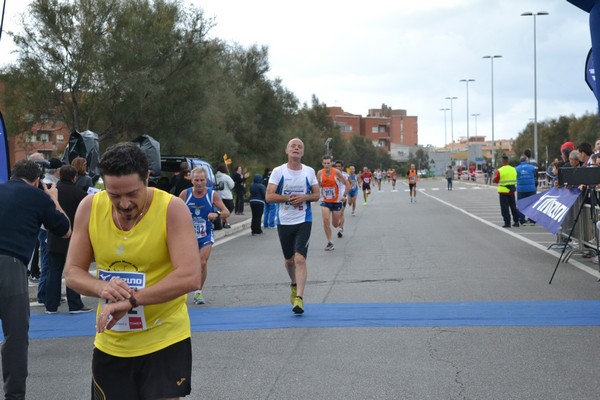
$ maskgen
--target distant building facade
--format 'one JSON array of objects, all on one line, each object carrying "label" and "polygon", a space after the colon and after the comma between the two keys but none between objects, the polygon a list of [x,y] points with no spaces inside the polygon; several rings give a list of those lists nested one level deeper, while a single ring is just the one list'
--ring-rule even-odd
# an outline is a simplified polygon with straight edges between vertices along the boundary
[{"label": "distant building facade", "polygon": [[24,132],[17,135],[9,135],[9,154],[11,167],[18,161],[26,159],[31,154],[37,152],[43,154],[46,159],[52,158],[53,156],[58,157],[63,153],[68,143],[70,135],[69,129],[65,123],[54,121],[39,123],[35,123],[28,132]]},{"label": "distant building facade", "polygon": [[[461,166],[466,167],[471,164],[475,164],[477,169],[481,169],[483,165],[491,164],[492,152],[492,140],[486,140],[486,136],[470,136],[468,142],[465,137],[460,137],[457,141],[435,149],[430,149],[429,156],[430,160],[434,160],[436,166],[436,170],[439,174],[443,174],[444,170],[441,166],[447,167],[451,161],[454,166]],[[514,139],[500,139],[494,141],[494,147],[497,157],[496,164],[499,165],[498,156],[503,154],[512,157],[516,156],[513,149]]]},{"label": "distant building facade", "polygon": [[341,107],[329,107],[329,117],[340,130],[343,138],[349,139],[353,136],[362,136],[371,140],[374,146],[384,148],[390,155],[393,160],[400,161],[407,161],[410,152],[415,152],[418,145],[418,116],[408,116],[406,110],[394,110],[388,107],[384,107],[380,109],[369,109],[366,117],[349,113],[344,111]]}]

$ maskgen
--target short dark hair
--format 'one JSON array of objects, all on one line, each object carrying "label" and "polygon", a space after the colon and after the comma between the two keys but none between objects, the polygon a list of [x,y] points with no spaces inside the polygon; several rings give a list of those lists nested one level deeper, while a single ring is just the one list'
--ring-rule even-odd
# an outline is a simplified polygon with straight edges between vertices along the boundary
[{"label": "short dark hair", "polygon": [[121,142],[109,147],[103,155],[98,165],[100,171],[100,175],[104,178],[106,175],[111,176],[121,176],[133,174],[137,174],[143,182],[146,182],[149,166],[146,154],[135,144],[131,142]]},{"label": "short dark hair", "polygon": [[225,164],[222,163],[218,165],[217,170],[219,172],[227,174],[225,173],[227,173],[227,169]]},{"label": "short dark hair", "polygon": [[532,154],[531,150],[529,149],[525,149],[523,155],[527,157],[527,158],[531,158]]},{"label": "short dark hair", "polygon": [[592,145],[586,142],[582,142],[577,148],[577,149],[581,154],[581,152],[585,153],[588,157],[592,155],[593,153]]},{"label": "short dark hair", "polygon": [[333,160],[333,156],[329,155],[324,155],[322,158],[322,160],[327,160],[325,159]]},{"label": "short dark hair", "polygon": [[504,155],[502,157],[502,161],[507,161],[508,163],[509,157],[505,155]]},{"label": "short dark hair", "polygon": [[341,165],[339,166],[344,167],[344,162],[341,160],[336,160],[334,163],[334,165]]},{"label": "short dark hair", "polygon": [[70,165],[64,165],[59,169],[60,179],[62,181],[66,181],[73,182],[74,178],[78,175],[76,168]]},{"label": "short dark hair", "polygon": [[25,179],[27,181],[31,183],[35,182],[36,179],[40,177],[42,171],[41,170],[37,163],[31,160],[21,160],[14,165],[12,169],[11,178]]}]

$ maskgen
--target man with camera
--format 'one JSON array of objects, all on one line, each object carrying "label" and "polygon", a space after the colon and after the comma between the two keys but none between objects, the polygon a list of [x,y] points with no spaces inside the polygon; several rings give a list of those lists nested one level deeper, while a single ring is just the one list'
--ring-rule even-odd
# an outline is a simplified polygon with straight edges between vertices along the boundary
[{"label": "man with camera", "polygon": [[12,170],[11,180],[0,185],[0,259],[0,316],[5,340],[2,346],[2,365],[5,396],[10,399],[25,399],[27,368],[29,316],[29,300],[27,270],[27,265],[36,244],[36,239],[42,224],[51,232],[61,237],[67,238],[71,235],[70,222],[58,203],[58,194],[54,185],[41,185],[41,191],[38,187],[42,172],[39,166],[33,160],[24,160],[16,163]]},{"label": "man with camera", "polygon": [[[34,269],[33,264],[38,265],[38,287],[37,294],[38,304],[45,304],[46,300],[46,284],[49,273],[49,257],[47,247],[48,232],[44,226],[41,226],[38,236],[38,240],[31,263],[32,265],[31,269]],[[41,153],[33,153],[28,158],[36,163],[41,170],[39,187],[42,188],[42,184],[48,187],[49,184],[57,185],[59,178],[59,170],[63,163],[58,158],[52,158],[47,161]]]}]

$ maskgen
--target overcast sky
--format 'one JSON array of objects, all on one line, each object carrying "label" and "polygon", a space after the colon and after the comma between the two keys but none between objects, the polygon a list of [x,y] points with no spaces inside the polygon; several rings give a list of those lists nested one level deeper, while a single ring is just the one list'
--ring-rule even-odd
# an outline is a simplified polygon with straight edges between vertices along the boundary
[{"label": "overcast sky", "polygon": [[[395,109],[403,109],[419,119],[419,143],[440,146],[445,142],[444,112],[440,108],[450,108],[450,101],[444,97],[458,97],[453,103],[453,125],[450,111],[447,112],[447,140],[456,139],[467,134],[466,84],[459,79],[475,79],[469,85],[469,114],[481,114],[477,118],[470,116],[469,134],[491,136],[491,62],[482,56],[503,55],[494,61],[494,89],[495,139],[515,138],[534,117],[533,17],[520,17],[523,12],[547,11],[550,15],[537,17],[537,50],[538,122],[568,114],[577,116],[597,112],[596,100],[584,81],[584,63],[591,44],[587,14],[564,0],[373,0],[368,2],[353,0],[306,0],[295,2],[276,0],[183,0],[202,8],[207,18],[214,17],[216,25],[210,32],[210,36],[247,46],[264,45],[269,48],[270,78],[277,78],[304,103],[310,104],[312,94],[329,106],[341,106],[345,111],[365,116],[370,108],[379,108],[383,103]],[[24,9],[20,1],[8,0],[4,30],[15,30],[13,14]],[[6,54],[12,43],[8,36],[3,35],[0,45],[0,54]]]}]

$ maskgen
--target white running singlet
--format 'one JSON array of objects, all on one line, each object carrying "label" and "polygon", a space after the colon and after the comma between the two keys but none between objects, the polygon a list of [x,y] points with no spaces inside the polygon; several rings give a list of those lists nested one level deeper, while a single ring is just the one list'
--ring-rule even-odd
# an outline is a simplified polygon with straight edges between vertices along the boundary
[{"label": "white running singlet", "polygon": [[[287,163],[275,168],[272,172],[268,183],[277,185],[276,193],[281,195],[302,194],[308,194],[312,193],[312,185],[318,185],[314,169],[303,164],[301,170],[292,170],[288,168]],[[311,202],[306,202],[299,206],[294,206],[286,202],[284,203],[277,203],[277,225],[294,225],[306,222],[312,222],[312,217]]]}]

